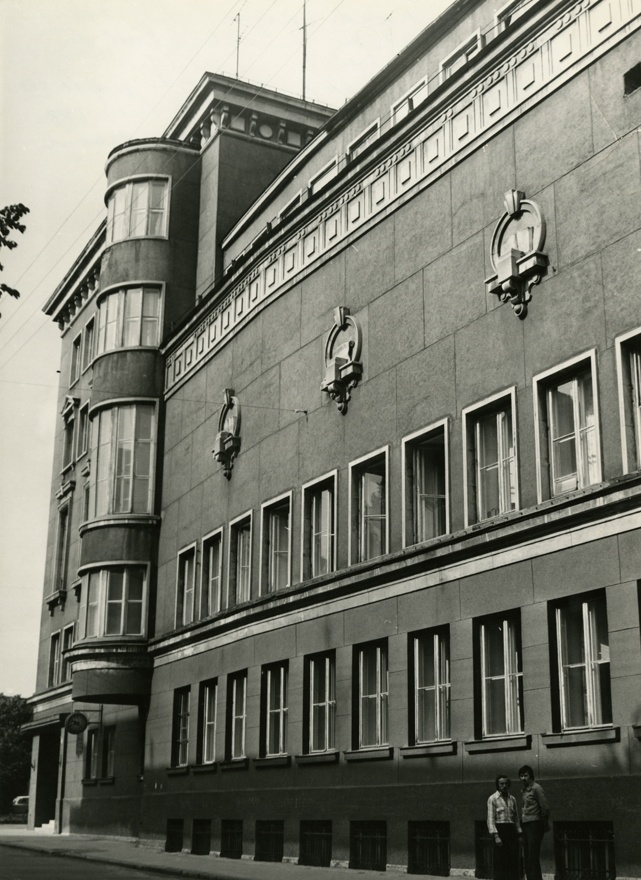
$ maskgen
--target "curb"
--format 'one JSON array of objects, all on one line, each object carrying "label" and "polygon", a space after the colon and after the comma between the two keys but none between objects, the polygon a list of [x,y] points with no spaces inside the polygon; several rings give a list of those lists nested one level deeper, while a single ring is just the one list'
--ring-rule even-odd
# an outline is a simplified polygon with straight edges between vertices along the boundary
[{"label": "curb", "polygon": [[78,859],[96,863],[108,864],[167,876],[195,878],[195,880],[236,880],[238,879],[227,874],[213,874],[184,868],[152,865],[107,857],[98,857],[81,853],[36,847],[14,842],[5,842],[0,839],[0,848],[4,847],[29,851],[57,857]]}]

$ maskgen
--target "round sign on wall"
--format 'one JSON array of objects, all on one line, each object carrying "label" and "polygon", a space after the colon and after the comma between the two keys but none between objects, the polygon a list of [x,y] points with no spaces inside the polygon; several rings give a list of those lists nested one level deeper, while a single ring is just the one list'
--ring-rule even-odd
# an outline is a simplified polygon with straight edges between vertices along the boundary
[{"label": "round sign on wall", "polygon": [[81,712],[72,712],[67,718],[65,724],[66,729],[69,733],[77,735],[82,734],[86,729],[88,725],[88,719],[86,715]]}]

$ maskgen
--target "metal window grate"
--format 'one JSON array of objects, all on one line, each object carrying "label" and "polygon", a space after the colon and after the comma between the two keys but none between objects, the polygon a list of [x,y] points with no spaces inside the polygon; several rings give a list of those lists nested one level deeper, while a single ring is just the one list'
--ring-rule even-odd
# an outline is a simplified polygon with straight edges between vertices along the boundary
[{"label": "metal window grate", "polygon": [[197,855],[209,855],[211,848],[211,819],[194,819],[192,830],[192,846],[191,853]]},{"label": "metal window grate", "polygon": [[168,819],[167,824],[165,848],[165,852],[181,852],[183,847],[184,825],[184,819]]},{"label": "metal window grate", "polygon": [[479,880],[492,880],[493,874],[493,855],[494,841],[487,828],[487,824],[485,820],[475,820],[475,877]]},{"label": "metal window grate", "polygon": [[332,820],[321,820],[313,821],[300,821],[300,850],[298,864],[303,865],[325,867],[330,867],[332,847]]},{"label": "metal window grate", "polygon": [[449,821],[409,821],[408,826],[408,864],[407,873],[412,874],[426,874],[440,876],[449,876],[450,868],[450,838]]},{"label": "metal window grate", "polygon": [[256,824],[255,861],[281,862],[283,857],[284,839],[284,823],[280,820],[257,820]]},{"label": "metal window grate", "polygon": [[559,822],[554,824],[554,834],[556,873],[556,880],[615,880],[616,874],[614,852],[614,836],[612,823],[601,821],[579,821],[575,822]]},{"label": "metal window grate", "polygon": [[227,820],[223,819],[221,822],[221,849],[220,854],[222,858],[239,859],[242,857],[243,847],[243,824],[242,820]]},{"label": "metal window grate", "polygon": [[387,862],[387,830],[385,821],[355,821],[350,823],[350,853],[349,868],[365,870],[372,870],[385,871]]}]

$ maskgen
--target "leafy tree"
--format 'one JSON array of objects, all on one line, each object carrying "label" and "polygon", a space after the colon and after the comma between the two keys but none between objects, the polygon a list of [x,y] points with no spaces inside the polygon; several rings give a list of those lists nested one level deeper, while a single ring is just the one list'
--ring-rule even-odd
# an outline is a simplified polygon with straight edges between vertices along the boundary
[{"label": "leafy tree", "polygon": [[[0,209],[0,248],[6,247],[11,250],[17,246],[17,242],[10,237],[15,232],[24,233],[26,226],[20,222],[23,216],[29,212],[29,208],[19,203],[6,206]],[[0,282],[0,297],[6,293],[15,298],[19,298],[20,294],[17,290],[4,283]],[[0,273],[4,267],[0,263]]]},{"label": "leafy tree", "polygon": [[25,699],[20,696],[8,696],[0,693],[0,816],[9,813],[13,798],[28,793],[31,759],[31,742],[29,737],[21,733],[20,726],[31,719],[31,711]]}]

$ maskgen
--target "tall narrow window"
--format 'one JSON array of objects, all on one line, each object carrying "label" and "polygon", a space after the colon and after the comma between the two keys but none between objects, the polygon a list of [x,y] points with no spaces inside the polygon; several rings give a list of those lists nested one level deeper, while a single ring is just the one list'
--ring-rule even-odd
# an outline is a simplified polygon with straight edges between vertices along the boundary
[{"label": "tall narrow window", "polygon": [[290,497],[264,507],[263,516],[263,562],[264,592],[273,592],[287,587],[290,583],[290,552],[291,530],[290,524],[291,512],[291,499]]},{"label": "tall narrow window", "polygon": [[76,382],[80,376],[81,366],[81,342],[82,338],[80,333],[72,342],[72,344],[70,378],[70,385]]},{"label": "tall narrow window", "polygon": [[509,392],[498,395],[480,405],[468,408],[463,412],[464,436],[466,456],[466,514],[468,523],[484,521],[518,508],[518,484],[515,422],[516,392],[514,388]]},{"label": "tall narrow window", "polygon": [[306,690],[309,703],[306,737],[309,752],[314,753],[330,751],[335,749],[336,697],[336,671],[335,652],[308,657],[306,665]]},{"label": "tall narrow window", "polygon": [[358,708],[358,727],[357,748],[363,748],[380,746],[388,743],[388,664],[386,643],[376,643],[356,648]]},{"label": "tall narrow window", "polygon": [[369,458],[365,461],[352,465],[352,483],[351,492],[352,514],[352,561],[365,561],[387,553],[388,546],[387,525],[387,463],[386,452]]},{"label": "tall narrow window", "polygon": [[603,592],[591,595],[575,597],[557,606],[555,612],[557,659],[559,679],[561,725],[563,730],[604,726],[612,723],[612,702],[611,697],[609,640],[606,601]]},{"label": "tall narrow window", "polygon": [[71,680],[71,665],[66,657],[66,652],[70,650],[73,645],[74,639],[74,626],[73,624],[63,629],[62,640],[61,675],[61,681],[65,682]]},{"label": "tall narrow window", "polygon": [[288,688],[288,664],[285,662],[271,665],[263,668],[263,699],[264,711],[263,715],[264,735],[264,754],[268,757],[286,754],[287,750]]},{"label": "tall narrow window", "polygon": [[87,743],[85,755],[85,779],[94,780],[98,778],[99,768],[99,732],[98,728],[90,728],[87,733]]},{"label": "tall narrow window", "polygon": [[176,626],[182,626],[193,622],[195,607],[195,584],[196,550],[194,545],[180,552],[178,556],[177,587]]},{"label": "tall narrow window", "polygon": [[77,437],[76,450],[76,460],[85,455],[88,449],[89,425],[88,408],[88,404],[85,404],[79,411],[79,416]]},{"label": "tall narrow window", "polygon": [[406,545],[418,543],[446,533],[447,529],[447,486],[445,425],[409,438],[404,442],[405,469],[405,535]]},{"label": "tall narrow window", "polygon": [[232,599],[237,604],[251,600],[251,543],[252,539],[251,516],[246,516],[231,524],[230,537],[230,545],[229,576]]},{"label": "tall narrow window", "polygon": [[58,519],[55,578],[54,590],[65,590],[67,581],[70,532],[69,526],[70,512],[70,505],[67,504],[59,510]]},{"label": "tall narrow window", "polygon": [[548,411],[552,494],[555,495],[585,487],[599,481],[600,475],[597,447],[598,441],[594,405],[592,378],[589,370],[585,370],[549,388],[547,397]]},{"label": "tall narrow window", "polygon": [[417,744],[450,739],[450,693],[449,632],[447,626],[421,633],[413,637],[414,699],[414,742]]},{"label": "tall narrow window", "polygon": [[93,318],[85,325],[82,358],[82,371],[84,372],[92,362],[94,357],[94,348],[95,342],[94,335],[95,325]]},{"label": "tall narrow window", "polygon": [[60,682],[61,650],[61,636],[59,631],[51,636],[50,641],[49,661],[48,682],[48,687],[56,687]]},{"label": "tall narrow window", "polygon": [[206,764],[215,762],[215,751],[217,708],[217,683],[215,679],[201,684],[200,689],[200,724],[198,750],[198,762]]},{"label": "tall narrow window", "polygon": [[113,778],[115,774],[115,736],[116,730],[115,726],[107,726],[103,728],[102,743],[101,768],[103,778]]},{"label": "tall narrow window", "polygon": [[150,404],[135,404],[103,409],[97,414],[91,463],[95,462],[94,514],[151,513],[152,502],[155,431],[154,406]]},{"label": "tall narrow window", "polygon": [[142,180],[128,182],[112,190],[108,199],[107,244],[131,237],[154,236],[167,236],[167,208],[168,182],[165,178],[157,180]]},{"label": "tall narrow window", "polygon": [[335,475],[303,487],[303,574],[304,578],[315,577],[332,572],[335,568]]},{"label": "tall narrow window", "polygon": [[200,616],[205,617],[217,613],[222,610],[222,532],[220,531],[215,534],[209,536],[203,540],[202,560],[202,577],[200,601]]},{"label": "tall narrow window", "polygon": [[63,418],[63,447],[62,458],[63,470],[68,468],[74,463],[74,443],[76,424],[75,416],[76,412],[77,399],[68,397],[65,402],[62,414]]},{"label": "tall narrow window", "polygon": [[245,757],[246,704],[247,692],[247,670],[229,675],[227,692],[228,708],[228,728],[227,753],[231,760],[237,760]]},{"label": "tall narrow window", "polygon": [[189,730],[190,698],[190,687],[183,687],[174,691],[173,725],[171,763],[172,766],[184,766],[188,764]]},{"label": "tall narrow window", "polygon": [[482,619],[478,625],[480,656],[481,716],[482,736],[507,735],[521,733],[523,729],[523,693],[519,620],[518,613],[511,612]]}]

